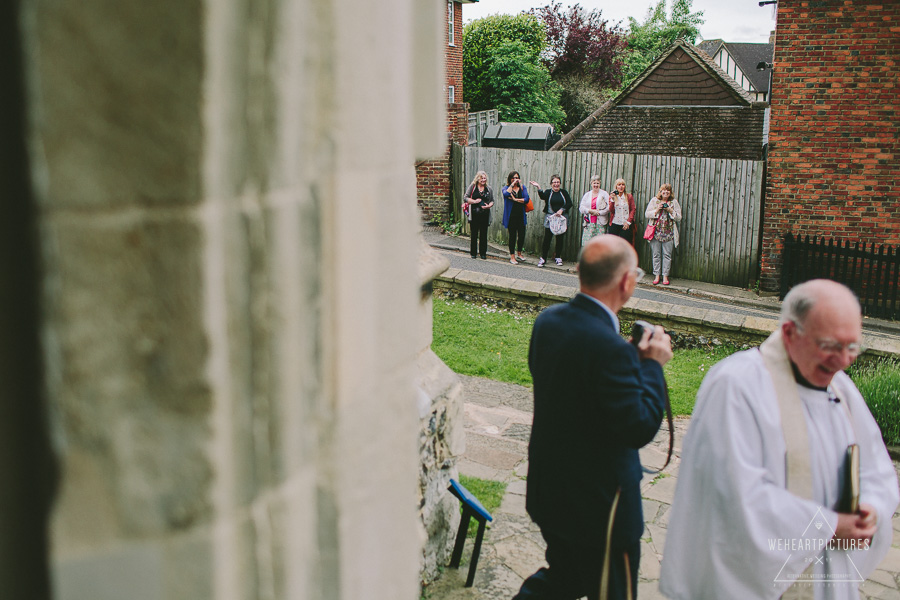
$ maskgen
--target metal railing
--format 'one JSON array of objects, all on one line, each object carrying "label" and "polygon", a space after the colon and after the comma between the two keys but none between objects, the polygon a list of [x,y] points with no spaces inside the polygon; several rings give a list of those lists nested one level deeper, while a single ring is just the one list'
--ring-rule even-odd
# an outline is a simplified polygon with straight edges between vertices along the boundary
[{"label": "metal railing", "polygon": [[861,242],[854,243],[848,240],[838,240],[807,236],[803,237],[786,233],[784,237],[784,245],[780,296],[782,300],[792,286],[814,278],[828,278],[845,284],[856,293],[860,301],[864,315],[895,320],[900,319],[900,301],[897,296],[900,285],[900,247]]}]

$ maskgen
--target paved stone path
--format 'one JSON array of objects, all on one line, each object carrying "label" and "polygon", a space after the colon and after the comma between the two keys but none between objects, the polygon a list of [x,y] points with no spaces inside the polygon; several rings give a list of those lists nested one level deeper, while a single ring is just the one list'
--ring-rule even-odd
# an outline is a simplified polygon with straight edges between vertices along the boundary
[{"label": "paved stone path", "polygon": [[[458,463],[460,474],[509,483],[501,507],[493,513],[495,519],[486,536],[473,588],[463,588],[468,567],[466,562],[471,553],[471,540],[464,556],[464,565],[458,570],[448,569],[440,580],[426,589],[425,596],[428,600],[509,600],[518,591],[523,579],[544,565],[544,543],[539,531],[525,512],[525,477],[527,473],[527,447],[533,408],[532,389],[479,378],[461,376],[465,392],[466,454]],[[642,600],[652,600],[664,598],[658,591],[658,581],[670,506],[674,495],[682,440],[690,419],[676,419],[675,456],[663,476],[647,476],[641,481],[646,527],[642,541],[638,596]],[[880,568],[861,587],[860,598],[867,600],[900,600],[900,513],[893,516],[894,544]],[[668,433],[665,425],[652,444],[641,451],[642,463],[656,469],[664,463],[668,441]]]}]

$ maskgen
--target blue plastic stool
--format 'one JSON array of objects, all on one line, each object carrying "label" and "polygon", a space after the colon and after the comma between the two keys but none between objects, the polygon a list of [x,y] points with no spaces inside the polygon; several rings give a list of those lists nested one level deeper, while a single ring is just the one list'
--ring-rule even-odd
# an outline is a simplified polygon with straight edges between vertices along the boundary
[{"label": "blue plastic stool", "polygon": [[472,587],[474,579],[487,521],[492,521],[493,518],[478,500],[463,486],[457,480],[451,479],[449,491],[461,501],[463,512],[453,552],[449,567],[454,568],[459,568],[470,521],[473,516],[479,523],[476,538],[465,587]]}]

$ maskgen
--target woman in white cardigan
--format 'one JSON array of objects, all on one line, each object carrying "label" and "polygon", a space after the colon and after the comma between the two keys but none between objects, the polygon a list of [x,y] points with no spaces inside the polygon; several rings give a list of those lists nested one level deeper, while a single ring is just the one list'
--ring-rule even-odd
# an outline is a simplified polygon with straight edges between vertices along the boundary
[{"label": "woman in white cardigan", "polygon": [[670,270],[672,255],[679,242],[679,236],[677,222],[681,220],[682,214],[680,205],[673,195],[671,185],[666,183],[661,186],[659,191],[655,197],[651,199],[645,213],[647,219],[657,227],[650,243],[652,254],[653,272],[655,277],[652,283],[656,285],[660,283],[660,276],[662,276],[662,285],[669,285],[668,275]]},{"label": "woman in white cardigan", "polygon": [[606,225],[609,208],[609,196],[607,192],[600,189],[601,184],[599,175],[593,175],[590,179],[591,189],[584,194],[580,202],[579,211],[583,216],[582,244],[583,246],[592,238],[598,235],[606,233]]}]

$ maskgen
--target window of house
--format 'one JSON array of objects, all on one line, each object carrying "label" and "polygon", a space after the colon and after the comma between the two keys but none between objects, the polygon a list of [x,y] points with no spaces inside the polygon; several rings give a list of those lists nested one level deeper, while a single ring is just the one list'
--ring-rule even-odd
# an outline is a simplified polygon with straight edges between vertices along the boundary
[{"label": "window of house", "polygon": [[455,103],[455,86],[450,85],[452,86],[448,86],[448,102],[452,104]]},{"label": "window of house", "polygon": [[449,46],[455,46],[454,23],[454,2],[451,0],[447,2],[448,10],[448,34]]}]

